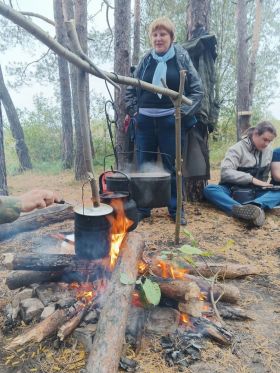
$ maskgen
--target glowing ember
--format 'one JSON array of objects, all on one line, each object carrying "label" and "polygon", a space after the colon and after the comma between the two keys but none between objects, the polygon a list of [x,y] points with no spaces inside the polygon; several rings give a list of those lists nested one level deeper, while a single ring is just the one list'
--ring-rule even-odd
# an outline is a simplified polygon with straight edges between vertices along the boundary
[{"label": "glowing ember", "polygon": [[134,291],[132,295],[132,302],[131,302],[133,306],[138,307],[143,307],[143,306],[140,294],[138,293],[140,292]]},{"label": "glowing ember", "polygon": [[111,238],[110,259],[111,257],[110,263],[110,267],[111,271],[114,268],[119,252],[122,241],[126,234],[129,228],[134,222],[126,217],[124,209],[124,205],[121,199],[112,199],[111,205],[114,209],[114,216],[107,216],[111,224]]}]

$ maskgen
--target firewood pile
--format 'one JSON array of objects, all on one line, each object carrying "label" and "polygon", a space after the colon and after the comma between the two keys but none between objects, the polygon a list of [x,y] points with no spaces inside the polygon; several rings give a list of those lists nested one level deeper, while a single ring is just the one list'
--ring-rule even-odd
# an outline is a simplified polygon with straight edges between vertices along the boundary
[{"label": "firewood pile", "polygon": [[[156,255],[150,256],[144,252],[145,244],[140,234],[135,232],[129,232],[122,243],[119,257],[112,273],[108,270],[108,259],[96,260],[87,260],[77,257],[73,254],[6,254],[2,264],[11,271],[7,277],[6,284],[12,290],[16,290],[11,303],[6,307],[4,333],[8,335],[14,332],[19,324],[25,323],[29,326],[21,331],[17,337],[11,339],[5,347],[7,352],[22,349],[31,344],[38,344],[47,338],[52,338],[58,346],[70,337],[80,341],[88,352],[86,373],[118,372],[119,367],[128,371],[136,371],[137,363],[126,356],[127,344],[136,352],[140,352],[142,337],[149,338],[150,334],[159,336],[163,354],[168,365],[176,365],[180,368],[185,368],[200,359],[201,352],[205,346],[205,340],[210,339],[222,346],[229,346],[233,344],[235,337],[225,324],[225,319],[242,320],[251,320],[250,316],[236,306],[241,296],[238,288],[225,281],[259,273],[255,266],[230,263],[214,263],[213,259],[194,263],[174,266],[171,255]],[[140,275],[151,280],[159,286],[161,293],[160,303],[156,306],[148,305],[138,291],[137,279]],[[127,281],[120,281],[124,274]]]}]

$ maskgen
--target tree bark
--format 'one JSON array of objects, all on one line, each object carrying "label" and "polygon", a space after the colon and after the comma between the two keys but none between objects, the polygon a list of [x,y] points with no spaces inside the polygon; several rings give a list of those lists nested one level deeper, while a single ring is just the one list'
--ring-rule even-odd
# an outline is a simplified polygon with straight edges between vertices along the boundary
[{"label": "tree bark", "polygon": [[[57,55],[58,63],[59,74],[60,90],[61,116],[62,126],[62,163],[63,169],[68,169],[72,168],[73,164],[73,133],[72,116],[71,109],[72,105],[69,72],[69,68],[67,60]],[[62,0],[53,0],[54,17],[55,21],[55,27],[56,31],[57,41],[67,48],[68,47],[66,30],[64,24],[63,12],[62,7]]]},{"label": "tree bark", "polygon": [[0,102],[0,195],[8,195],[7,179],[6,170],[5,154],[4,147],[4,132],[3,123],[2,110],[1,99]]},{"label": "tree bark", "polygon": [[140,35],[141,17],[141,13],[140,0],[135,0],[134,3],[134,19],[133,28],[134,26],[133,35],[133,50],[132,61],[132,65],[135,66],[138,64],[140,56]]},{"label": "tree bark", "polygon": [[187,24],[187,35],[186,41],[196,37],[195,35],[199,30],[209,31],[210,27],[209,28],[210,22],[210,14],[211,10],[210,5],[210,0],[189,0],[187,7],[187,18],[186,16]]},{"label": "tree bark", "polygon": [[[112,373],[117,372],[125,336],[126,323],[135,281],[138,273],[138,262],[142,254],[144,247],[144,242],[139,233],[133,232],[128,233],[121,246],[120,256],[111,278],[106,294],[105,302],[99,319],[92,349],[89,356],[87,367],[87,373]],[[133,283],[132,285],[125,285],[120,283],[120,274],[125,273]]]},{"label": "tree bark", "polygon": [[28,169],[32,169],[31,161],[29,155],[28,149],[25,142],[24,135],[15,107],[12,100],[7,88],[6,88],[2,72],[1,65],[0,66],[0,99],[3,103],[10,125],[11,131],[16,143],[16,151],[19,161],[21,170],[23,171]]},{"label": "tree bark", "polygon": [[72,206],[67,205],[61,206],[51,206],[45,209],[41,210],[37,210],[33,212],[20,216],[17,220],[11,223],[2,224],[0,232],[0,242],[15,235],[22,232],[26,232],[35,230],[39,228],[47,225],[52,224],[69,219],[73,219],[73,210]]},{"label": "tree bark", "polygon": [[237,97],[236,101],[237,121],[237,140],[241,139],[242,135],[250,126],[250,121],[249,92],[249,85],[248,62],[248,46],[247,23],[247,0],[237,0],[236,11],[236,18],[237,40]]},{"label": "tree bark", "polygon": [[263,1],[261,0],[256,0],[256,9],[255,20],[253,30],[252,45],[249,62],[249,106],[250,110],[252,109],[253,99],[254,90],[255,86],[256,74],[256,57],[258,52],[259,46],[261,27],[262,9]]},{"label": "tree bark", "polygon": [[[114,71],[118,74],[129,76],[130,72],[130,53],[131,23],[131,0],[115,0],[114,21],[115,28],[114,31],[114,49],[115,53],[114,62]],[[128,152],[129,140],[124,128],[124,121],[126,113],[125,102],[125,95],[126,87],[122,85],[119,91],[115,89],[115,105],[118,116],[117,121],[117,129],[116,139],[117,149],[121,152]],[[128,161],[128,154],[119,154],[118,157],[120,169],[124,169]]]}]

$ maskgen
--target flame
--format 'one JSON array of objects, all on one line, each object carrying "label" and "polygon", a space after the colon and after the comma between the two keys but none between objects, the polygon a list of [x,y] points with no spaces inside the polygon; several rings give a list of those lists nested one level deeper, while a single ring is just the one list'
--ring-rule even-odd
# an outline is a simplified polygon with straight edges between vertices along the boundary
[{"label": "flame", "polygon": [[79,284],[78,282],[74,282],[68,285],[70,289],[75,289],[76,291],[76,298],[85,304],[87,304],[91,302],[96,296],[96,292],[92,283],[89,283],[87,282]]},{"label": "flame", "polygon": [[111,206],[113,207],[115,212],[113,216],[108,215],[108,219],[111,224],[111,236],[110,259],[110,267],[111,271],[114,267],[119,254],[120,248],[122,241],[126,234],[129,228],[134,222],[126,217],[124,209],[124,205],[121,199],[112,199]]},{"label": "flame", "polygon": [[182,279],[186,276],[185,275],[188,271],[188,270],[184,268],[176,267],[176,266],[164,261],[158,261],[157,266],[157,267],[161,269],[161,275],[163,278]]},{"label": "flame", "polygon": [[190,320],[189,316],[185,313],[180,313],[180,322],[184,324],[190,324]]},{"label": "flame", "polygon": [[138,264],[138,273],[140,274],[144,274],[146,272],[148,268],[148,264],[141,260],[140,260]]}]

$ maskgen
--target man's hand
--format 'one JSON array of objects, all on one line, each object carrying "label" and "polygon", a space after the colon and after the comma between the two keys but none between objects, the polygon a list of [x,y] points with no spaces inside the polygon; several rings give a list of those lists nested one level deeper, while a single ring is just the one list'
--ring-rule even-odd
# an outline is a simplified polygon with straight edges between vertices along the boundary
[{"label": "man's hand", "polygon": [[39,209],[44,208],[54,203],[55,202],[59,202],[61,199],[56,193],[49,190],[33,190],[31,191],[26,193],[18,197],[21,203],[21,211],[24,212],[28,212],[33,210],[37,208]]},{"label": "man's hand", "polygon": [[265,182],[253,177],[252,182],[252,184],[257,186],[264,187],[272,187],[273,185],[268,182]]}]

